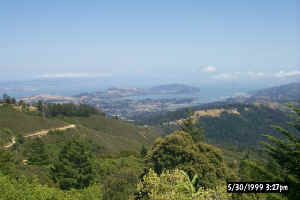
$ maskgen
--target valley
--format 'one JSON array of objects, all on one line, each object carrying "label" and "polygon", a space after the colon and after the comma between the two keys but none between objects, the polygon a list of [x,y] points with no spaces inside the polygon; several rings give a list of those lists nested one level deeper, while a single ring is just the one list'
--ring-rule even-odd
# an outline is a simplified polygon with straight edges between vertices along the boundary
[{"label": "valley", "polygon": [[199,89],[191,86],[176,84],[158,86],[148,89],[130,88],[126,89],[110,88],[104,91],[100,92],[83,93],[70,97],[42,94],[29,97],[19,98],[26,103],[33,104],[42,101],[48,103],[65,103],[86,104],[91,105],[103,111],[109,116],[116,116],[124,120],[132,120],[131,118],[137,114],[143,113],[167,111],[171,111],[197,104],[197,98],[199,98]]}]

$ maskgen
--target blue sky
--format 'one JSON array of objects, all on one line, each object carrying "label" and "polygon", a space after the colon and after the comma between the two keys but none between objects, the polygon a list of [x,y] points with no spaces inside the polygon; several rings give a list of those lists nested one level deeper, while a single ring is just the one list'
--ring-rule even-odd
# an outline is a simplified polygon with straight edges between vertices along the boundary
[{"label": "blue sky", "polygon": [[300,6],[297,0],[282,1],[278,0],[268,0],[188,1],[165,0],[139,1],[111,1],[91,0],[87,1],[65,0],[42,1],[38,0],[12,0],[1,2],[0,9],[0,80],[7,80],[68,77],[76,78],[83,77],[110,77],[111,82],[122,77],[125,81],[137,80],[169,82],[180,82],[198,84],[220,84],[230,81],[249,83],[254,80],[262,83],[271,82],[275,80],[297,80],[300,76]]}]

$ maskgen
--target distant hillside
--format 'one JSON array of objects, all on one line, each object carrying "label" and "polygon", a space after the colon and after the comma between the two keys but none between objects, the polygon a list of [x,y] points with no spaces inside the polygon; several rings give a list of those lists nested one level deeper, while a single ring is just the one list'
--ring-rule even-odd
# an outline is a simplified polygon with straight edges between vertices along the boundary
[{"label": "distant hillside", "polygon": [[140,127],[114,119],[109,119],[101,114],[88,117],[71,117],[63,116],[52,118],[43,118],[36,113],[28,112],[22,112],[17,110],[10,105],[0,105],[0,145],[2,146],[8,143],[12,137],[19,134],[23,135],[27,135],[38,130],[49,129],[65,126],[69,124],[75,124],[77,128],[64,131],[64,133],[56,134],[48,134],[49,140],[53,142],[53,145],[61,143],[72,136],[72,133],[78,133],[99,146],[104,148],[108,152],[119,152],[124,150],[139,151],[142,145],[150,146],[152,143],[159,135],[158,133],[148,128]]},{"label": "distant hillside", "polygon": [[[203,125],[205,129],[205,137],[208,142],[220,145],[224,145],[228,146],[232,145],[244,148],[257,146],[264,139],[263,134],[270,133],[274,133],[274,130],[270,128],[270,125],[279,125],[288,128],[286,122],[292,120],[290,117],[286,105],[263,102],[265,103],[243,104],[234,103],[236,104],[213,103],[196,107],[190,108],[192,115],[195,120],[197,126]],[[177,111],[158,114],[154,114],[151,116],[138,116],[136,123],[151,125],[163,130],[171,132],[176,129],[176,123],[179,120],[187,117],[187,109],[182,109]]]},{"label": "distant hillside", "polygon": [[200,90],[199,88],[186,85],[182,84],[168,84],[166,85],[162,85],[153,87],[147,90],[148,93],[155,94],[175,94],[190,93],[199,92]]},{"label": "distant hillside", "polygon": [[85,98],[111,98],[111,99],[115,98],[126,97],[135,96],[152,95],[177,94],[181,94],[198,92],[201,90],[198,88],[182,84],[168,84],[164,85],[161,85],[149,88],[150,89],[134,88],[110,88],[104,91],[98,92],[84,93],[74,96],[81,99]]},{"label": "distant hillside", "polygon": [[256,91],[250,92],[249,96],[241,96],[228,99],[226,100],[229,102],[238,102],[249,103],[259,101],[263,101],[282,102],[295,101],[300,99],[300,82],[295,82],[297,83],[292,83],[275,87],[260,90]]},{"label": "distant hillside", "polygon": [[111,98],[115,98],[126,97],[135,96],[144,95],[145,93],[144,89],[136,88],[110,88],[104,91],[100,91],[87,93],[83,93],[78,95],[73,96],[81,99],[92,98],[105,98],[103,99]]}]

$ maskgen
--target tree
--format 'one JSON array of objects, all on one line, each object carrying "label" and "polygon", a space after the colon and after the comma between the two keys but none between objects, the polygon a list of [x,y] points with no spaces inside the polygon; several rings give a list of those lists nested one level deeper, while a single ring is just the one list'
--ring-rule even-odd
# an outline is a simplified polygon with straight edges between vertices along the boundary
[{"label": "tree", "polygon": [[59,155],[58,160],[54,164],[54,165],[51,169],[51,175],[54,182],[58,183],[61,189],[65,189],[67,190],[73,188],[80,189],[88,187],[92,182],[94,177],[92,165],[90,160],[91,156],[87,149],[86,145],[78,139],[74,139],[67,143],[63,148]]},{"label": "tree", "polygon": [[59,115],[66,116],[73,116],[88,117],[91,115],[95,114],[99,114],[104,115],[95,108],[89,105],[84,104],[76,105],[72,103],[57,104],[53,103],[43,103],[39,101],[37,105],[39,111],[44,115],[48,117],[55,117]]},{"label": "tree", "polygon": [[8,104],[11,104],[11,97],[6,94],[3,94],[3,101]]},{"label": "tree", "polygon": [[15,141],[17,142],[15,143],[19,145],[24,143],[25,141],[25,139],[23,135],[20,134],[19,133],[16,137]]},{"label": "tree", "polygon": [[184,171],[176,169],[172,170],[163,171],[161,175],[157,175],[151,168],[148,173],[139,182],[137,186],[137,192],[135,196],[135,200],[166,200],[164,199],[173,200],[201,200],[218,199],[227,200],[231,199],[231,194],[226,192],[226,185],[219,185],[212,189],[205,189],[200,187],[199,189],[195,188],[194,186],[197,179],[197,174],[192,178],[192,182],[189,177]]},{"label": "tree", "polygon": [[44,104],[40,99],[37,103],[37,108],[39,112],[40,110],[40,114],[41,114],[43,118],[46,118],[48,104]]},{"label": "tree", "polygon": [[146,147],[143,145],[141,149],[141,152],[140,153],[142,158],[146,158],[144,157],[146,156],[148,151]]},{"label": "tree", "polygon": [[47,153],[45,149],[45,145],[43,141],[39,138],[35,138],[31,144],[31,148],[29,153],[28,164],[31,165],[47,165],[49,162],[49,158]]},{"label": "tree", "polygon": [[190,134],[192,136],[193,140],[197,142],[203,140],[204,136],[204,131],[203,127],[198,128],[196,127],[193,119],[192,116],[190,116],[185,119],[181,120],[178,124],[179,128],[183,131]]},{"label": "tree", "polygon": [[42,112],[43,110],[43,102],[40,100],[38,101],[36,106],[37,106],[38,111]]},{"label": "tree", "polygon": [[295,129],[297,133],[293,134],[287,130],[279,126],[272,126],[275,130],[279,132],[284,136],[285,136],[285,140],[277,138],[271,135],[264,135],[270,142],[270,143],[263,142],[268,153],[286,172],[288,181],[291,183],[292,188],[292,192],[289,193],[290,196],[289,199],[300,199],[300,192],[299,194],[300,188],[300,139],[299,135],[300,131],[300,109],[295,108],[294,106],[290,105],[290,108],[296,113],[295,122],[291,122],[288,124]]},{"label": "tree", "polygon": [[136,190],[136,185],[139,179],[139,175],[143,172],[144,164],[141,159],[134,156],[130,156],[126,157],[110,158],[97,159],[95,162],[97,172],[96,173],[98,177],[97,179],[103,184],[104,194],[104,200],[132,200],[132,196]]},{"label": "tree", "polygon": [[18,134],[17,136],[16,134],[15,141],[15,142],[12,147],[14,149],[12,150],[17,150],[18,151],[19,150],[21,145],[24,144],[25,140],[24,136],[20,134]]},{"label": "tree", "polygon": [[198,186],[202,186],[207,188],[211,188],[215,186],[220,180],[225,180],[226,176],[226,170],[224,161],[223,156],[220,150],[208,144],[201,142],[195,143],[192,138],[189,134],[182,131],[177,131],[169,135],[164,138],[157,139],[151,150],[147,155],[145,159],[146,164],[148,168],[152,168],[156,173],[161,174],[165,170],[171,170],[177,168],[183,170],[188,173],[191,179],[197,173],[199,178],[197,184]]},{"label": "tree", "polygon": [[21,101],[18,101],[18,106],[23,106],[24,105],[24,101],[23,100],[19,100]]},{"label": "tree", "polygon": [[11,98],[11,104],[15,104],[14,105],[16,104],[16,99],[15,98]]},{"label": "tree", "polygon": [[[244,159],[242,160],[241,160],[238,172],[239,176],[239,181],[246,182],[285,182],[284,177],[282,177],[279,168],[278,164],[271,161],[268,162],[266,166],[261,163],[256,162]],[[258,200],[256,199],[265,200],[270,200],[268,199],[277,200],[286,200],[286,199],[283,194],[269,193],[234,193],[233,196],[235,200]]]},{"label": "tree", "polygon": [[5,175],[12,175],[15,171],[16,168],[15,163],[15,158],[12,154],[12,153],[6,150],[4,150],[0,149],[0,172]]}]

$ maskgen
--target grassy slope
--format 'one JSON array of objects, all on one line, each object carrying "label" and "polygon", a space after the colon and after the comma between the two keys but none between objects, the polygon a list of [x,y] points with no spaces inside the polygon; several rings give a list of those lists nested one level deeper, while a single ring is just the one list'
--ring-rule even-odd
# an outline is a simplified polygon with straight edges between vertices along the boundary
[{"label": "grassy slope", "polygon": [[90,138],[93,138],[94,141],[99,141],[99,143],[107,149],[114,152],[122,150],[139,150],[142,145],[150,146],[153,142],[159,135],[158,133],[152,130],[137,126],[117,120],[113,119],[109,119],[99,115],[95,115],[87,118],[81,117],[64,118],[65,122],[71,123],[78,124],[78,130],[83,134],[88,133]]},{"label": "grassy slope", "polygon": [[[33,132],[38,130],[45,129],[60,127],[65,125],[68,124],[62,121],[51,119],[44,119],[39,116],[24,113],[16,110],[10,106],[6,105],[2,105],[1,107],[0,105],[0,129],[9,129],[12,131],[12,135],[19,135],[17,134],[25,135]],[[0,145],[1,143],[5,143],[9,140],[8,135],[2,134],[0,134]]]},{"label": "grassy slope", "polygon": [[58,120],[50,119],[44,119],[39,116],[32,115],[17,111],[14,109],[10,107],[6,106],[1,106],[0,109],[0,127],[3,128],[8,128],[12,130],[14,134],[24,134],[32,132],[38,130],[51,128],[60,127],[66,125],[66,123]]},{"label": "grassy slope", "polygon": [[[109,152],[119,152],[123,150],[140,151],[142,144],[149,147],[159,135],[158,133],[152,130],[126,123],[117,120],[105,118],[104,116],[98,115],[87,117],[67,117],[52,119],[44,119],[39,116],[18,111],[8,106],[0,106],[0,146],[8,143],[10,138],[14,135],[20,134],[25,135],[33,132],[37,130],[54,128],[63,126],[67,124],[76,124],[77,126],[76,130],[72,129],[56,134],[51,134],[45,138],[45,141],[49,142],[49,148],[52,148],[54,152],[60,144],[61,146],[64,141],[70,139],[73,133],[77,133],[84,137],[92,143],[95,144],[93,148],[99,148],[104,147]],[[8,134],[2,131],[5,128],[12,130],[13,134]]]}]

